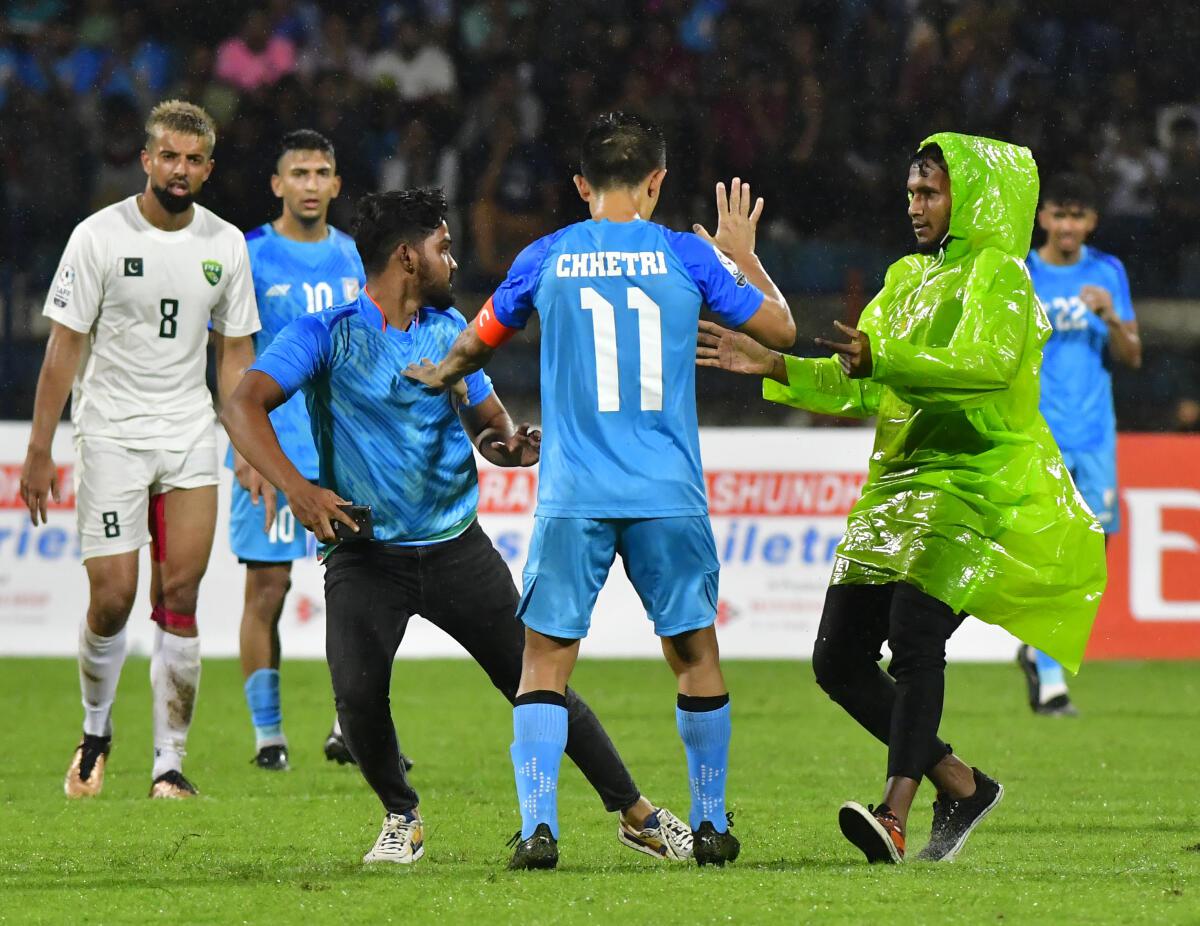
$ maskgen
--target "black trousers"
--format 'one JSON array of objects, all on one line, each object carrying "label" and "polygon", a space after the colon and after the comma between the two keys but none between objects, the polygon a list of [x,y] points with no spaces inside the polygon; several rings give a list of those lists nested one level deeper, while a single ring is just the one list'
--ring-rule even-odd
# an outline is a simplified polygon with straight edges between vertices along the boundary
[{"label": "black trousers", "polygon": [[[965,617],[911,585],[903,582],[877,586],[831,586],[828,590],[813,656],[813,668],[819,685],[865,729],[888,746],[888,775],[919,779],[953,750],[937,736],[943,708],[946,643]],[[883,641],[887,640],[893,656],[887,674],[878,666]]]},{"label": "black trousers", "polygon": [[[389,693],[393,661],[412,614],[419,614],[456,640],[486,672],[495,687],[512,703],[520,682],[525,629],[514,615],[519,596],[507,566],[477,522],[452,541],[417,547],[403,547],[367,542],[342,545],[327,558],[325,589],[327,616],[326,648],[338,715],[345,739],[366,780],[389,812],[400,813],[418,806],[418,796],[405,777],[391,715]],[[566,753],[585,775],[609,811],[625,810],[639,799],[640,793],[603,727],[587,705],[570,689],[567,690],[568,734]]]}]

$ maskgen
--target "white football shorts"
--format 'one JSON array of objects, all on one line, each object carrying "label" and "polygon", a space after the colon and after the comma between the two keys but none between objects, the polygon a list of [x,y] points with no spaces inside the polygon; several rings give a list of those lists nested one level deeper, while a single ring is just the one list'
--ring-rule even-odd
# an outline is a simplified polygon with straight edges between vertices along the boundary
[{"label": "white football shorts", "polygon": [[133,450],[104,439],[76,437],[75,502],[83,560],[137,550],[151,541],[152,498],[175,489],[189,489],[219,484],[216,438],[210,432],[202,436],[195,445],[184,451],[162,450]]}]

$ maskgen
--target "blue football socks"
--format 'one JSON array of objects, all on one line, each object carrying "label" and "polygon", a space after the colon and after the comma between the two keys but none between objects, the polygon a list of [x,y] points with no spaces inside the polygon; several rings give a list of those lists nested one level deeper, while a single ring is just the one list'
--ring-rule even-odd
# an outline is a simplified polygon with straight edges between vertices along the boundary
[{"label": "blue football socks", "polygon": [[1042,701],[1046,700],[1046,693],[1053,694],[1065,693],[1066,689],[1065,675],[1063,667],[1051,657],[1039,650],[1035,650],[1037,671],[1039,687],[1043,693]]},{"label": "blue football socks", "polygon": [[547,823],[554,837],[558,838],[557,791],[559,769],[567,738],[568,715],[564,696],[555,692],[538,691],[519,696],[513,711],[514,740],[510,748],[522,821],[521,839],[529,839],[539,823]]},{"label": "blue football socks", "polygon": [[729,747],[731,736],[731,719],[728,695],[713,697],[691,697],[680,694],[676,713],[678,730],[686,750],[691,798],[689,821],[694,832],[704,820],[710,821],[718,832],[726,832],[725,794]]},{"label": "blue football socks", "polygon": [[255,731],[257,749],[270,745],[281,745],[287,743],[282,731],[282,718],[280,698],[280,675],[277,669],[258,669],[246,680],[244,688],[246,697]]}]

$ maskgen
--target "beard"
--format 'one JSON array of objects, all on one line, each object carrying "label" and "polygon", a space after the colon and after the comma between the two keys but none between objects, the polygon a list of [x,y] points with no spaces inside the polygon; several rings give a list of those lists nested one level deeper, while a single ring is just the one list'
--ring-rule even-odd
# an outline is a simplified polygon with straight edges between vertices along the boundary
[{"label": "beard", "polygon": [[942,236],[934,238],[926,242],[917,241],[914,248],[915,253],[928,256],[935,255],[946,245],[950,238],[948,230]]},{"label": "beard", "polygon": [[166,188],[151,184],[151,189],[159,203],[168,213],[179,214],[184,212],[192,206],[195,198],[191,192],[183,195],[177,195],[169,192]]},{"label": "beard", "polygon": [[420,276],[422,299],[424,305],[439,310],[445,310],[454,306],[454,294],[451,277],[444,280],[434,280],[427,275],[423,267]]}]

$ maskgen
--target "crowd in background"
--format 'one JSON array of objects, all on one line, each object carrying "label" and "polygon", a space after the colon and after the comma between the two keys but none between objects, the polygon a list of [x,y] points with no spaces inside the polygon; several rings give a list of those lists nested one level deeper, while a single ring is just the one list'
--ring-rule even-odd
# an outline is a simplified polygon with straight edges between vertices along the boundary
[{"label": "crowd in background", "polygon": [[217,165],[202,202],[246,230],[278,212],[267,185],[279,136],[290,128],[313,127],[334,140],[345,192],[331,218],[346,228],[356,193],[414,185],[442,185],[450,198],[464,284],[482,291],[495,282],[524,243],[583,214],[570,180],[582,131],[594,115],[609,108],[637,111],[663,126],[669,141],[669,175],[659,219],[678,228],[712,220],[712,182],[739,173],[768,199],[761,237],[790,292],[833,292],[874,284],[883,265],[910,244],[902,189],[910,153],[924,135],[944,129],[986,134],[1030,146],[1044,175],[1067,168],[1093,175],[1101,190],[1099,243],[1125,258],[1137,295],[1200,296],[1200,71],[1193,60],[1200,33],[1193,0],[1113,4],[1058,0],[275,0],[262,6],[165,0],[9,0],[0,29],[0,194],[5,249],[35,278],[48,279],[70,228],[85,215],[142,188],[142,124],[149,107],[168,96],[204,104],[218,122]]}]

